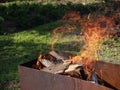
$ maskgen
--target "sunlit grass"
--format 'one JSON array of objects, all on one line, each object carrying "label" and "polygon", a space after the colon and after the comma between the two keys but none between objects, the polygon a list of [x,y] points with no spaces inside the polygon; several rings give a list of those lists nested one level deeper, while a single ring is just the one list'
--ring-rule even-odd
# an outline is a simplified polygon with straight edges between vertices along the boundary
[{"label": "sunlit grass", "polygon": [[120,50],[120,39],[119,37],[117,41],[113,39],[110,39],[106,40],[101,48],[101,50],[99,52],[99,59],[105,61],[114,63],[119,64],[120,64],[120,52],[119,54]]}]

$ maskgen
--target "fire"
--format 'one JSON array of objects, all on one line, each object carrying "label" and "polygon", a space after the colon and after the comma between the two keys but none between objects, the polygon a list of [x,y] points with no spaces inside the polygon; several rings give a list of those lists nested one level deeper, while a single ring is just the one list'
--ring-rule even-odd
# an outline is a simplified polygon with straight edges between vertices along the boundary
[{"label": "fire", "polygon": [[[81,62],[83,64],[87,66],[86,68],[87,71],[91,70],[92,72],[94,69],[91,63],[91,62],[95,62],[99,59],[98,56],[98,52],[100,49],[102,45],[106,38],[108,38],[112,35],[115,34],[114,25],[115,27],[115,18],[113,17],[104,16],[102,15],[96,16],[89,14],[88,16],[83,18],[83,19],[80,20],[80,17],[79,20],[79,21],[81,25],[82,29],[82,33],[85,44],[81,50],[80,52],[81,54],[74,57],[68,59],[67,61],[71,61],[73,63],[77,63]],[[65,24],[61,26],[54,29],[52,33],[55,37],[58,37],[52,41],[52,46],[51,44],[52,51],[55,51],[55,43],[60,39],[59,34],[66,34],[66,33],[76,29],[76,26],[75,25]],[[71,13],[67,16],[76,16],[76,14],[78,18],[78,14],[79,13],[75,12],[73,14]],[[65,14],[64,19],[66,16]],[[88,69],[89,67],[89,70],[87,70]],[[68,17],[70,18],[72,17]]]},{"label": "fire", "polygon": [[55,51],[55,47],[54,46],[55,44],[60,38],[58,34],[64,34],[71,31],[76,29],[76,26],[68,24],[65,24],[61,26],[54,29],[52,33],[55,37],[58,37],[52,41],[52,46],[51,44],[52,51]]},{"label": "fire", "polygon": [[114,18],[111,17],[99,16],[97,18],[93,18],[93,16],[89,16],[89,18],[85,18],[81,21],[81,25],[83,30],[82,33],[83,33],[83,37],[85,44],[80,52],[81,52],[81,55],[76,56],[71,59],[67,60],[70,61],[72,61],[72,63],[77,63],[81,62],[85,67],[84,67],[88,76],[87,79],[90,79],[91,73],[91,72],[95,70],[94,66],[96,61],[98,60],[98,52],[101,47],[102,43],[104,42],[106,38],[111,37],[109,36],[115,33],[114,30],[114,28],[113,28],[115,24],[115,22]]},{"label": "fire", "polygon": [[[53,52],[54,50],[55,52],[55,43],[60,39],[58,35],[59,33],[66,34],[66,33],[76,29],[76,26],[75,25],[65,24],[61,26],[54,29],[52,33],[56,38],[57,36],[57,39],[54,39],[52,42],[51,48]],[[64,21],[62,20],[66,20],[70,22],[75,23],[80,21],[80,15],[78,11],[70,11],[66,13],[65,14],[62,18],[61,20]]]},{"label": "fire", "polygon": [[92,16],[88,16],[90,17],[86,19],[85,17],[81,22],[81,24],[83,31],[83,36],[85,44],[80,52],[81,52],[81,55],[73,57],[71,60],[74,64],[75,63],[82,62],[84,64],[88,64],[97,60],[98,60],[98,52],[102,44],[106,38],[110,37],[111,34],[114,34],[114,30],[113,28],[115,24],[114,22],[114,18],[110,17],[103,16],[99,16],[96,18]]},{"label": "fire", "polygon": [[62,20],[67,20],[75,23],[80,21],[80,15],[78,11],[68,11],[70,12],[66,12],[64,16],[63,15]]},{"label": "fire", "polygon": [[[88,16],[83,18],[84,19],[80,19],[80,16],[78,12],[76,11],[71,11],[73,12],[69,12],[69,13],[64,15],[62,19],[63,20],[69,19],[68,20],[75,19],[76,21],[76,17],[78,22],[78,19],[80,23],[82,28],[82,33],[85,44],[80,52],[81,54],[72,58],[71,58],[67,61],[72,61],[73,63],[77,63],[82,62],[84,64],[88,64],[90,63],[98,60],[98,52],[101,47],[102,44],[105,40],[107,38],[114,34],[115,34],[114,25],[115,27],[115,22],[114,17],[106,16],[101,15],[97,16],[89,14]],[[59,33],[65,34],[68,31],[75,30],[76,28],[76,26],[72,26],[68,24],[66,24],[64,25],[54,29],[52,33],[53,33],[54,36],[57,36],[58,32]],[[54,40],[53,39],[52,46],[52,47],[53,52],[55,48],[54,47],[55,43],[60,39],[58,38]],[[75,20],[71,20],[73,21]]]}]

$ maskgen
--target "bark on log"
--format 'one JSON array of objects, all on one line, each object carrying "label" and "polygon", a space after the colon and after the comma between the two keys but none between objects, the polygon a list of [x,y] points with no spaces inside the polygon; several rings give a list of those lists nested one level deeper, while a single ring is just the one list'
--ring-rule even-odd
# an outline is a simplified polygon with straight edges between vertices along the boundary
[{"label": "bark on log", "polygon": [[118,64],[107,63],[102,61],[97,61],[95,65],[95,71],[100,78],[105,81],[112,86],[119,90],[120,90],[120,65]]}]

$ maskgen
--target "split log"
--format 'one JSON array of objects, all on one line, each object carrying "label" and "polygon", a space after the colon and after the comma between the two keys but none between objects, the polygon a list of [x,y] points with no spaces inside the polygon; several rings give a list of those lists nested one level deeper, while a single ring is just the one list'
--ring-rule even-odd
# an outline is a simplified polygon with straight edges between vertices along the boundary
[{"label": "split log", "polygon": [[65,62],[67,63],[52,65],[54,66],[47,67],[41,70],[43,71],[52,73],[56,74],[59,73],[63,73],[68,67],[71,63],[72,62]]},{"label": "split log", "polygon": [[52,52],[49,52],[49,54],[56,58],[58,60],[64,60],[64,57],[60,56],[59,54],[54,51],[50,51]]},{"label": "split log", "polygon": [[69,65],[67,69],[66,68],[65,72],[68,72],[73,71],[78,69],[76,68],[82,66],[82,64],[73,64]]},{"label": "split log", "polygon": [[45,67],[49,67],[55,65],[54,62],[46,59],[41,59],[40,61]]},{"label": "split log", "polygon": [[65,75],[77,78],[82,79],[82,77],[80,73],[74,70],[73,71],[65,72],[60,75]]},{"label": "split log", "polygon": [[77,64],[73,64],[69,65],[67,69],[66,69],[64,73],[62,73],[62,75],[66,75],[69,76],[74,77],[85,80],[87,79],[87,74],[85,72],[83,67],[81,63]]},{"label": "split log", "polygon": [[120,90],[120,65],[116,64],[109,63],[101,61],[97,61],[95,67],[95,71],[100,78],[109,84],[114,87],[118,90]]}]

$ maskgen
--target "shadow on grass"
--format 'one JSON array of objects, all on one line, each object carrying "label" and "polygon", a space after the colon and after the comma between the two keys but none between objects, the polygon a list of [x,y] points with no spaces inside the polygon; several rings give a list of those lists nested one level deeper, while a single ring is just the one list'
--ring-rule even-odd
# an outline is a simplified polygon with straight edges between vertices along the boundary
[{"label": "shadow on grass", "polygon": [[[8,39],[6,42],[4,42],[3,46],[0,47],[0,88],[1,90],[5,90],[6,86],[8,87],[12,87],[10,86],[13,85],[8,83],[12,81],[15,83],[19,81],[18,76],[18,72],[17,68],[19,64],[24,63],[26,62],[34,59],[37,58],[38,53],[41,51],[42,48],[44,51],[45,52],[49,51],[49,49],[50,45],[49,45],[42,43],[37,44],[32,42],[25,42],[19,43],[15,43],[10,40],[10,44],[11,42],[10,46],[8,45],[9,41]],[[0,40],[0,43],[4,41]]]},{"label": "shadow on grass", "polygon": [[96,5],[93,4],[89,5],[85,5],[78,3],[80,4],[68,3],[66,5],[62,4],[57,4],[59,3],[53,4],[49,3],[45,4],[32,2],[11,2],[13,3],[9,3],[0,5],[0,16],[4,18],[3,27],[4,32],[9,32],[7,33],[12,32],[10,33],[18,32],[24,29],[28,29],[34,27],[48,23],[61,19],[62,17],[65,13],[66,12],[74,10],[79,11],[81,15],[84,15],[90,13],[91,11],[95,11],[97,10]]}]

